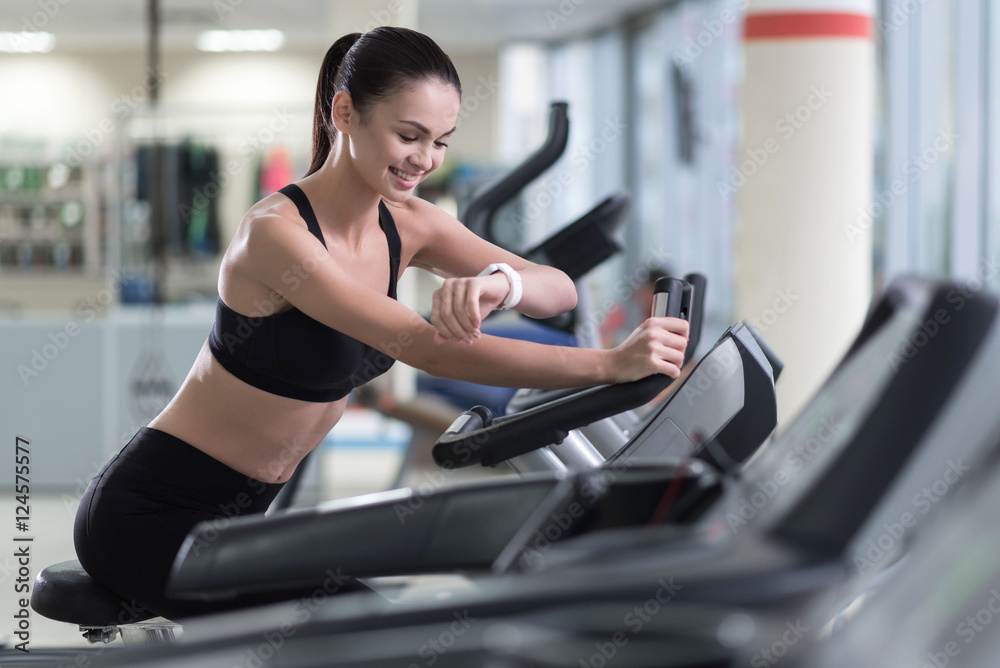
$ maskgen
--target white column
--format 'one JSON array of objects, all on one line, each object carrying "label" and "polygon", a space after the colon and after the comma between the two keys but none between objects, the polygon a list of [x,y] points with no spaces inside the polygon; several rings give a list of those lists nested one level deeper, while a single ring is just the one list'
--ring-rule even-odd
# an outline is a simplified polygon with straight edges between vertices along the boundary
[{"label": "white column", "polygon": [[858,331],[871,298],[871,228],[862,215],[871,205],[873,172],[874,58],[873,26],[874,0],[750,0],[747,6],[745,40],[746,69],[743,96],[743,138],[736,170],[728,176],[728,192],[737,197],[738,224],[735,276],[736,317],[751,322],[787,365],[777,385],[779,422],[784,424],[819,387]]}]

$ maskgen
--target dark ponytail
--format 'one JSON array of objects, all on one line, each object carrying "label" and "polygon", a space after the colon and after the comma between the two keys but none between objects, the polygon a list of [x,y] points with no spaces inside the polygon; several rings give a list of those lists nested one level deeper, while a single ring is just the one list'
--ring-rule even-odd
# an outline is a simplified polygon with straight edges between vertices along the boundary
[{"label": "dark ponytail", "polygon": [[383,26],[363,34],[353,33],[340,38],[331,47],[324,58],[318,80],[315,104],[311,162],[307,175],[314,173],[325,163],[337,134],[331,118],[333,96],[344,89],[350,94],[353,106],[364,119],[374,104],[413,83],[436,80],[453,86],[461,96],[461,85],[453,63],[434,41],[419,32],[403,28]]},{"label": "dark ponytail", "polygon": [[340,38],[328,50],[323,61],[318,81],[314,109],[314,123],[312,137],[311,163],[307,175],[313,173],[322,165],[332,148],[332,140],[336,131],[331,122],[332,100],[336,92],[334,88],[336,76],[346,54],[362,33],[351,33]]}]

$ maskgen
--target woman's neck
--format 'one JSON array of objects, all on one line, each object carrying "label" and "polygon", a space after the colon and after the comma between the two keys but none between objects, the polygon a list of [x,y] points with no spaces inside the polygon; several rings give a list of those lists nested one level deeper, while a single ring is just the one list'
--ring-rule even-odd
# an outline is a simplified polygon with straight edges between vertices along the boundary
[{"label": "woman's neck", "polygon": [[337,141],[323,165],[315,172],[302,180],[300,184],[306,192],[317,218],[328,225],[333,232],[351,242],[358,238],[377,215],[378,207],[381,197],[360,175],[354,167],[342,142]]}]

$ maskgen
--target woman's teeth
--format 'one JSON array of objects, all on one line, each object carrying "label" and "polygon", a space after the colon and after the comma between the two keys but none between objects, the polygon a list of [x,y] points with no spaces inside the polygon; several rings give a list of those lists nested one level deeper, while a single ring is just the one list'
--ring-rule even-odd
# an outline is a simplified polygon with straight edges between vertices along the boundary
[{"label": "woman's teeth", "polygon": [[395,168],[390,167],[390,171],[400,178],[406,181],[411,181],[415,180],[419,175],[401,171]]}]

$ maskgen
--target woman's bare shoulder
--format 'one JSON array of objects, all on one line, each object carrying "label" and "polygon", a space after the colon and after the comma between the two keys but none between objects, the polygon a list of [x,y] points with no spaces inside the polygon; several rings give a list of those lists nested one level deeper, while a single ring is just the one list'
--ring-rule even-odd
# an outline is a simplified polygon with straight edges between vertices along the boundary
[{"label": "woman's bare shoulder", "polygon": [[283,236],[282,232],[298,227],[309,229],[299,214],[295,204],[281,193],[273,193],[263,198],[251,206],[243,216],[235,232],[223,257],[222,264],[223,271],[243,267],[254,258],[266,255],[265,248],[253,248],[259,246],[271,246],[277,238]]},{"label": "woman's bare shoulder", "polygon": [[264,221],[273,221],[278,220],[291,222],[304,228],[308,228],[296,206],[289,198],[277,192],[266,196],[249,208],[241,220],[240,227],[248,229],[257,223]]},{"label": "woman's bare shoulder", "polygon": [[309,228],[298,212],[297,208],[293,202],[281,193],[273,193],[263,198],[251,206],[243,216],[230,244],[228,255],[234,255],[246,250],[247,244],[253,243],[255,239],[270,237],[275,230],[292,226],[297,226],[303,229]]}]

